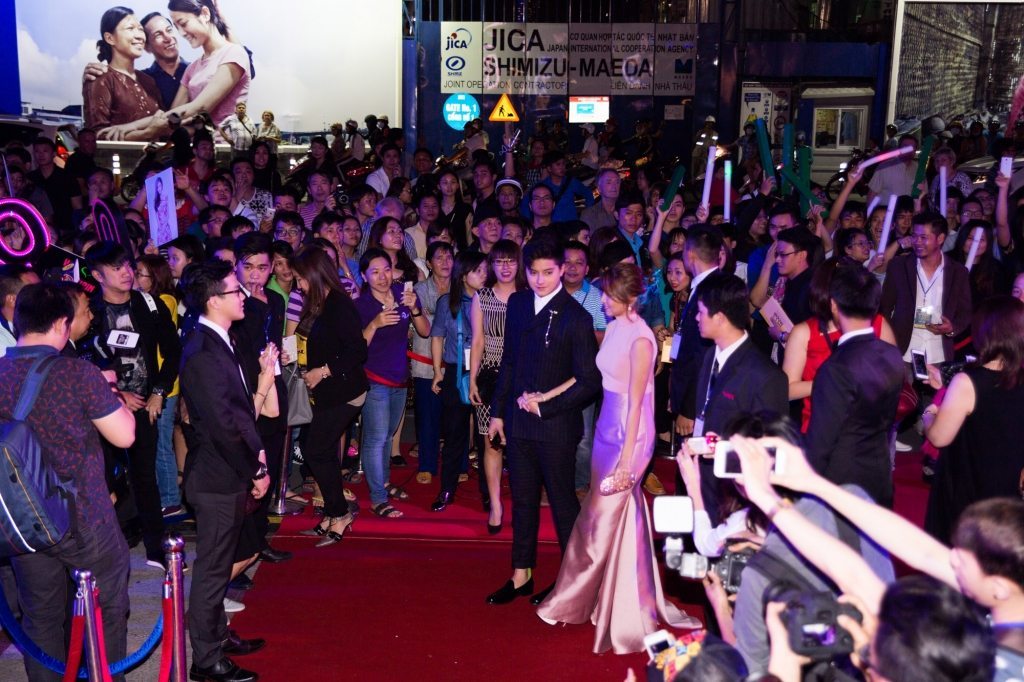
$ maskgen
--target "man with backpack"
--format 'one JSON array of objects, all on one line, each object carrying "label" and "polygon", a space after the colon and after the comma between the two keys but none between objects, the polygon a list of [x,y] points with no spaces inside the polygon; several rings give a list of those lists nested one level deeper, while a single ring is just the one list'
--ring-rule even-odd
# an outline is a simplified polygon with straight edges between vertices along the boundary
[{"label": "man with backpack", "polygon": [[[48,466],[60,481],[71,508],[70,523],[62,536],[18,545],[19,533],[7,532],[0,541],[0,555],[11,555],[22,613],[22,629],[47,655],[65,661],[65,628],[70,570],[91,570],[98,586],[108,662],[124,659],[126,651],[129,557],[128,548],[120,530],[106,486],[100,435],[117,447],[130,447],[134,441],[135,419],[97,368],[85,361],[58,355],[68,341],[76,306],[66,291],[54,283],[28,284],[18,295],[13,320],[20,334],[17,342],[0,361],[0,429],[6,453],[0,497],[11,498],[12,508],[24,508],[15,497],[21,493],[8,486],[10,462],[23,455],[26,468],[32,464]],[[15,409],[25,389],[38,391],[23,420],[32,431],[16,439]],[[25,664],[29,681],[62,679],[26,655]],[[38,521],[15,526],[28,537],[34,526],[49,524]],[[34,456],[30,440],[39,444]]]}]

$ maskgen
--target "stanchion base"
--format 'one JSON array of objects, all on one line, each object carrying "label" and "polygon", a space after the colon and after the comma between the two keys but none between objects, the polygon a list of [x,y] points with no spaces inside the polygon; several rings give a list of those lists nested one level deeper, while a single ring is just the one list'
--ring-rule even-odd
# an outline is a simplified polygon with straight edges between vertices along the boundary
[{"label": "stanchion base", "polygon": [[305,505],[300,505],[286,502],[285,507],[283,511],[279,511],[276,507],[272,507],[268,512],[268,516],[277,516],[279,517],[301,515],[305,509]]}]

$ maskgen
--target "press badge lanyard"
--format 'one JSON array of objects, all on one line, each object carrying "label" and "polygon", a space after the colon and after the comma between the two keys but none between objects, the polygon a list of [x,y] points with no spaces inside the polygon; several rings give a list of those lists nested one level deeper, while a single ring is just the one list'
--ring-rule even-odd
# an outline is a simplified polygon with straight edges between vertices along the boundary
[{"label": "press badge lanyard", "polygon": [[719,375],[720,367],[717,356],[714,360],[712,370],[709,377],[705,400],[700,413],[694,423],[693,434],[694,437],[699,437],[704,435],[704,425],[706,410],[709,404],[713,389]]}]

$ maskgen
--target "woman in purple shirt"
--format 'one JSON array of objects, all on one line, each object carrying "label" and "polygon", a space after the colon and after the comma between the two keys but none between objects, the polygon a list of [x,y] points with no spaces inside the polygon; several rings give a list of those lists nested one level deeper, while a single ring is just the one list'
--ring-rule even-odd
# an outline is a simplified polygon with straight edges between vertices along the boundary
[{"label": "woman in purple shirt", "polygon": [[370,386],[363,409],[362,428],[362,461],[370,491],[372,512],[384,518],[398,518],[403,514],[389,503],[389,497],[406,500],[409,495],[389,482],[391,440],[400,422],[406,401],[409,376],[409,363],[406,354],[410,324],[424,338],[430,333],[430,325],[424,316],[411,282],[405,285],[394,282],[391,256],[381,249],[369,248],[360,259],[360,269],[365,283],[363,294],[355,302],[363,327],[363,335],[368,347],[368,356],[364,369]]}]

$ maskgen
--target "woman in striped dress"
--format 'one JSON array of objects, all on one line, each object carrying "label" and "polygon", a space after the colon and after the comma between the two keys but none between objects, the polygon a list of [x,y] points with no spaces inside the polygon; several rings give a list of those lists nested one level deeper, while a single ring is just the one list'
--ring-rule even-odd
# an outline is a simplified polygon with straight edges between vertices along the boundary
[{"label": "woman in striped dress", "polygon": [[475,296],[472,303],[472,341],[470,363],[470,395],[476,412],[478,433],[483,436],[483,467],[487,489],[484,495],[484,508],[489,512],[488,529],[491,534],[497,534],[502,528],[502,506],[500,494],[502,467],[502,453],[491,445],[486,437],[490,419],[490,404],[496,384],[503,351],[506,314],[508,299],[517,290],[525,287],[525,277],[521,263],[521,253],[517,244],[509,240],[498,240],[488,255],[488,282]]}]

